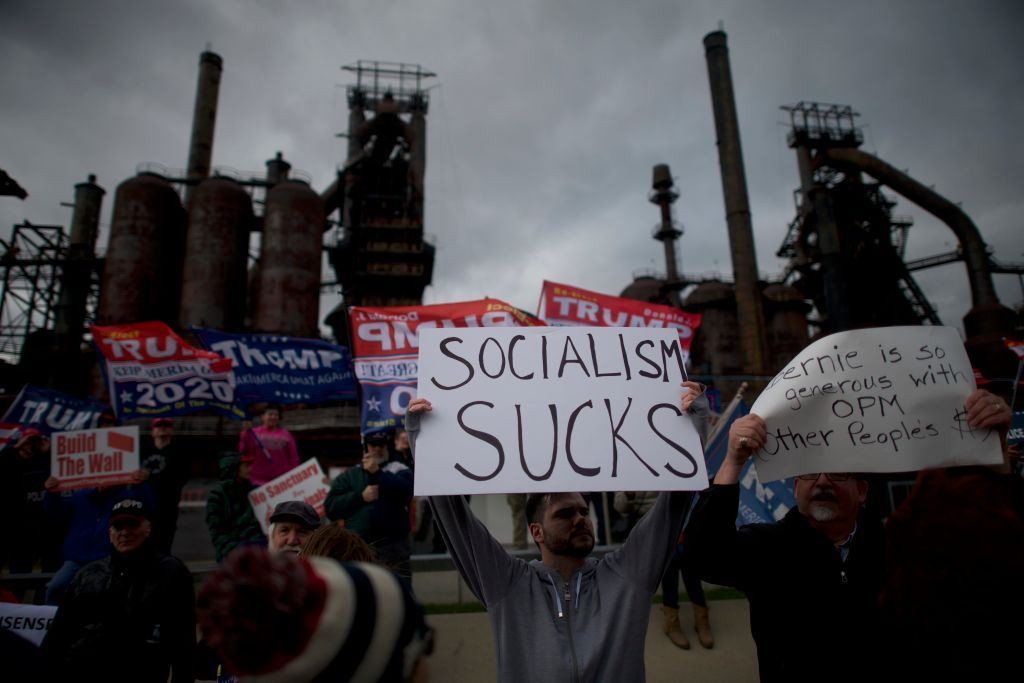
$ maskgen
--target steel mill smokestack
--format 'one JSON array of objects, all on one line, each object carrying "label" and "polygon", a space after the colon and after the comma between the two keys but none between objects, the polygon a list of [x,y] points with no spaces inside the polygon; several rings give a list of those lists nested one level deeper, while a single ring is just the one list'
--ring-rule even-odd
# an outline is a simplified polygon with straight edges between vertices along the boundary
[{"label": "steel mill smokestack", "polygon": [[63,265],[60,281],[60,293],[55,312],[53,353],[48,368],[47,383],[49,387],[71,392],[78,391],[79,372],[78,367],[81,357],[81,346],[88,299],[95,261],[95,245],[98,237],[100,211],[105,190],[96,184],[96,176],[90,174],[86,182],[75,185],[75,198],[67,257]]},{"label": "steel mill smokestack", "polygon": [[663,242],[666,262],[666,297],[670,305],[678,308],[680,304],[679,290],[680,286],[676,255],[675,240],[683,234],[672,218],[672,204],[680,197],[675,190],[669,166],[665,163],[653,166],[652,190],[648,200],[659,206],[661,219],[654,234],[655,239]]},{"label": "steel mill smokestack", "polygon": [[735,288],[741,345],[749,371],[754,374],[765,374],[772,369],[766,368],[767,349],[761,292],[758,285],[758,273],[749,204],[728,52],[726,35],[723,30],[706,34],[704,39],[714,115],[728,231],[734,272]]},{"label": "steel mill smokestack", "polygon": [[86,313],[86,301],[89,293],[102,201],[106,191],[96,184],[96,176],[90,174],[87,181],[75,185],[75,198],[69,244],[68,258],[61,277],[61,291],[55,319],[55,331],[67,346],[66,350],[77,350]]},{"label": "steel mill smokestack", "polygon": [[186,190],[185,204],[187,208],[194,187],[202,180],[209,177],[219,90],[223,64],[223,59],[218,55],[208,50],[201,54],[199,65],[199,76],[197,86],[187,170],[187,177],[190,182]]}]

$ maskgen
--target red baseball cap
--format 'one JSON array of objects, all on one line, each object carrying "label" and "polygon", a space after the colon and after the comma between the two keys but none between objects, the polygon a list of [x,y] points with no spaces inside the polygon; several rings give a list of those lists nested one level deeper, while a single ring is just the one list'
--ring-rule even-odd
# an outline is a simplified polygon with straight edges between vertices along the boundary
[{"label": "red baseball cap", "polygon": [[29,428],[22,431],[16,444],[15,448],[20,448],[31,440],[44,438],[42,434],[37,428]]}]

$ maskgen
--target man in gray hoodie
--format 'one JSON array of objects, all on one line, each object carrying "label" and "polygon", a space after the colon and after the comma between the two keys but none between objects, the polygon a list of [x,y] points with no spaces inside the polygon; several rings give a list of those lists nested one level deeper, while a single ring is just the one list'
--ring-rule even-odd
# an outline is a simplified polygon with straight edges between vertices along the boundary
[{"label": "man in gray hoodie", "polygon": [[[431,497],[429,501],[459,573],[488,610],[495,644],[498,681],[511,683],[523,681],[628,682],[644,680],[644,643],[651,607],[651,600],[673,551],[691,501],[692,492],[663,492],[619,549],[599,559],[590,556],[595,541],[586,503],[579,493],[553,493],[532,495],[527,508],[530,532],[541,553],[541,559],[528,562],[510,556],[473,514],[463,496]],[[708,424],[708,405],[699,384],[686,381],[682,407],[695,424],[703,442]],[[422,415],[432,409],[428,400],[418,397],[408,406],[406,426],[414,452]]]}]

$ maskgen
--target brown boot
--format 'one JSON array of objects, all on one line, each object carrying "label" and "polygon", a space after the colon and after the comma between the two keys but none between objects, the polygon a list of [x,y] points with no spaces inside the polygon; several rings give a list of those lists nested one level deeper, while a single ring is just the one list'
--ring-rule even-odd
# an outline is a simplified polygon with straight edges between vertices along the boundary
[{"label": "brown boot", "polygon": [[707,606],[693,605],[695,624],[695,628],[700,643],[704,648],[709,649],[713,647],[714,643],[710,627],[709,616],[709,610]]},{"label": "brown boot", "polygon": [[664,618],[664,625],[663,630],[668,637],[676,646],[686,650],[690,649],[690,643],[681,628],[678,611],[679,609],[662,606]]}]

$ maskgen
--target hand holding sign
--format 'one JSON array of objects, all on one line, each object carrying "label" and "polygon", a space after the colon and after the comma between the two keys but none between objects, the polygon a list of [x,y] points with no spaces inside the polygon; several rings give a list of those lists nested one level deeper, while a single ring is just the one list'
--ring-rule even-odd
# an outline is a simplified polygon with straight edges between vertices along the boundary
[{"label": "hand holding sign", "polygon": [[740,479],[741,473],[746,462],[756,451],[764,446],[767,435],[765,421],[759,416],[755,414],[749,414],[737,419],[730,428],[728,438],[727,454],[721,466],[714,479],[715,484],[736,484]]},{"label": "hand holding sign", "polygon": [[1012,413],[1008,404],[1002,399],[985,390],[975,390],[965,401],[968,425],[976,429],[995,429],[999,431],[1004,442],[1012,419]]}]

